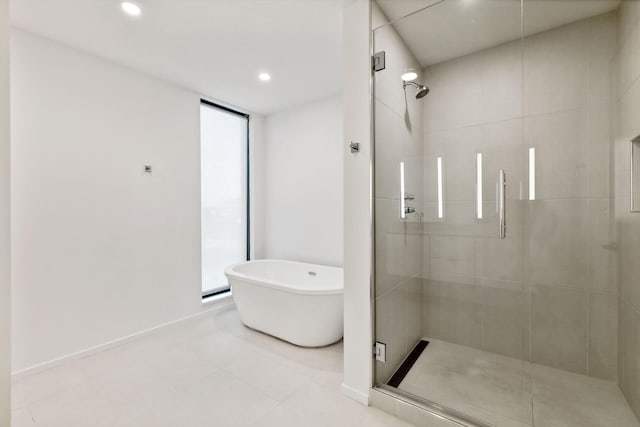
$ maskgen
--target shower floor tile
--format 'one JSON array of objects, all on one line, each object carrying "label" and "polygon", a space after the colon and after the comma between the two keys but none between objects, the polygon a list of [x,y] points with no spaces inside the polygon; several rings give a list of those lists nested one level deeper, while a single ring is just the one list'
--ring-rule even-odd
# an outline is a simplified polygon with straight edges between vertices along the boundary
[{"label": "shower floor tile", "polygon": [[615,383],[568,372],[446,342],[425,338],[429,343],[409,372],[399,385],[398,389],[456,410],[499,427],[535,426],[540,427],[636,427],[640,426]]}]

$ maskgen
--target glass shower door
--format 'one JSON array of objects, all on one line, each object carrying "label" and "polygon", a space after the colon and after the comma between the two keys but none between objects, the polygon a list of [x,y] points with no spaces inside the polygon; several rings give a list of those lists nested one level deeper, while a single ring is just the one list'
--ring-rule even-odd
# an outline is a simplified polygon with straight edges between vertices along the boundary
[{"label": "glass shower door", "polygon": [[[525,252],[524,222],[526,217],[527,179],[527,149],[524,139],[523,104],[523,47],[520,2],[490,1],[472,4],[452,0],[438,3],[419,12],[374,29],[374,52],[385,51],[385,69],[374,73],[375,173],[375,284],[376,340],[384,346],[386,359],[375,361],[375,382],[383,388],[443,407],[464,418],[496,423],[525,421],[531,405],[527,399],[525,361],[528,339],[526,323],[528,303],[523,276]],[[403,84],[402,75],[409,70],[416,70],[415,84]],[[377,22],[393,20],[393,8],[387,8]],[[428,87],[430,92],[421,97],[420,86]],[[502,16],[498,24],[492,19],[493,13]]]},{"label": "glass shower door", "polygon": [[633,256],[638,236],[629,231],[635,214],[629,213],[631,142],[639,138],[633,106],[637,106],[637,38],[638,18],[635,2],[516,0],[448,0],[428,3],[419,11],[407,10],[407,3],[379,0],[374,6],[374,53],[385,52],[385,68],[373,72],[375,140],[375,338],[379,349],[375,363],[375,381],[378,389],[478,425],[517,426],[639,426],[622,393],[633,407],[639,407],[637,397],[637,306]]}]

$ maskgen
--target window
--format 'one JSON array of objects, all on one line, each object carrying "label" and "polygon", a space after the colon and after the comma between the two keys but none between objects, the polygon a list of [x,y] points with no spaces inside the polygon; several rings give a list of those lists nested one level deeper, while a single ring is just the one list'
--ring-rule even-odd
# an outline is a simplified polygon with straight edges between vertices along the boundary
[{"label": "window", "polygon": [[203,298],[229,291],[229,285],[224,273],[225,267],[249,259],[249,224],[248,217],[249,201],[248,166],[248,138],[249,116],[203,100],[200,107],[201,125],[201,245],[202,267],[202,294]]}]

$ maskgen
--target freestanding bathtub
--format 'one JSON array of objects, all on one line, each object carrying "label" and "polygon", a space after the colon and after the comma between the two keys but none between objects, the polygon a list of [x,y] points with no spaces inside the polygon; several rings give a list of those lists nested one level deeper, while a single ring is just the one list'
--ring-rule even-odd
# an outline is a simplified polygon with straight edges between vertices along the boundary
[{"label": "freestanding bathtub", "polygon": [[339,268],[281,260],[256,260],[233,265],[226,268],[225,273],[231,286],[233,298],[243,323],[250,327],[302,347],[316,347],[325,346],[339,341],[343,335],[343,270]]}]

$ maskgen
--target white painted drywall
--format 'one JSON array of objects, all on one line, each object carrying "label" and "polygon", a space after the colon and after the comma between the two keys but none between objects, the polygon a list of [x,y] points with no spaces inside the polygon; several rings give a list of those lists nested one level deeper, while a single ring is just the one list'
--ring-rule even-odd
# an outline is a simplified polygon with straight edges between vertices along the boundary
[{"label": "white painted drywall", "polygon": [[265,117],[264,174],[264,219],[263,254],[265,258],[286,259],[341,267],[343,262],[342,200],[342,104],[340,95],[329,98]]},{"label": "white painted drywall", "polygon": [[[137,0],[143,10],[140,19],[130,20],[123,16],[117,0],[13,0],[12,5],[12,21],[19,27],[82,50],[144,72],[221,98],[255,112],[270,114],[340,91],[341,79],[341,24],[342,0],[241,0],[189,0]],[[273,78],[267,85],[258,79],[258,72],[268,71]]]},{"label": "white painted drywall", "polygon": [[[371,272],[372,231],[371,226],[371,128],[370,105],[371,100],[370,83],[370,0],[351,0],[346,2],[343,17],[343,103],[344,135],[342,143],[342,150],[344,161],[344,281],[345,285],[344,298],[344,377],[342,389],[345,394],[367,405],[372,382],[372,351],[370,286]],[[360,142],[360,152],[356,154],[349,153],[349,141]]]},{"label": "white painted drywall", "polygon": [[10,423],[10,380],[9,376],[10,366],[10,221],[10,132],[9,128],[10,122],[9,99],[10,95],[9,84],[9,4],[8,0],[0,0],[0,427],[8,427]]},{"label": "white painted drywall", "polygon": [[258,115],[253,115],[250,119],[250,209],[250,234],[251,242],[250,253],[251,259],[259,259],[264,258],[265,248],[265,233],[264,229],[265,223],[264,219],[265,213],[265,172],[264,157],[265,155],[264,128],[265,117]]},{"label": "white painted drywall", "polygon": [[[13,372],[19,371],[200,312],[202,308],[200,293],[199,94],[175,86],[20,30],[12,31],[12,152],[13,276]],[[143,174],[143,165],[152,165],[153,174]]]}]

